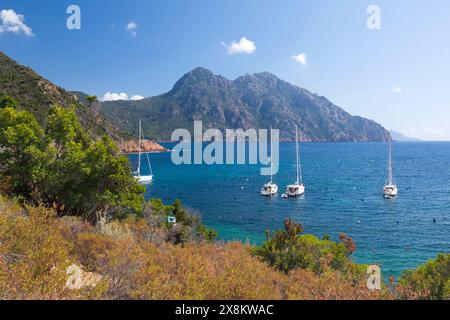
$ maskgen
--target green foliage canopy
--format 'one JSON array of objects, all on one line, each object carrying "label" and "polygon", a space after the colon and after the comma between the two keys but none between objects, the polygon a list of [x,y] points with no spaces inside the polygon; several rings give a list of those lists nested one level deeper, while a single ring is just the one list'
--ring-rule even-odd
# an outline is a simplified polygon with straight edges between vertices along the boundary
[{"label": "green foliage canopy", "polygon": [[0,109],[0,174],[3,192],[31,203],[42,203],[48,206],[54,206],[59,216],[71,215],[80,216],[94,222],[102,215],[119,215],[142,212],[144,187],[140,186],[132,175],[131,168],[126,158],[120,155],[120,151],[111,139],[105,136],[97,141],[91,140],[81,126],[73,109],[54,106],[50,109],[45,128],[41,128],[33,115],[25,111],[18,111],[9,107]]},{"label": "green foliage canopy", "polygon": [[[314,271],[319,274],[323,272],[326,268],[331,268],[338,271],[343,271],[347,272],[351,269],[355,269],[352,263],[348,257],[355,249],[354,244],[350,246],[343,242],[337,243],[326,238],[322,240],[313,235],[303,235],[303,226],[292,221],[286,218],[285,223],[285,230],[278,231],[267,234],[267,239],[261,246],[254,248],[254,254],[260,257],[269,264],[283,272],[288,273],[297,268]],[[352,242],[351,238],[341,234],[341,241]]]},{"label": "green foliage canopy", "polygon": [[431,260],[414,270],[409,270],[403,273],[402,277],[399,279],[399,283],[409,290],[418,294],[419,298],[423,299],[438,300],[450,300],[450,254],[440,254],[435,260]]}]

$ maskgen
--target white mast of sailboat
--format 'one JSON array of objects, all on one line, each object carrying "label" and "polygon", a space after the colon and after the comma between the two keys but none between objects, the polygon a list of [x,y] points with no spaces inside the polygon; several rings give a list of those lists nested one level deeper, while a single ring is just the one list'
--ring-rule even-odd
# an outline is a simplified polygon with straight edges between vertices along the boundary
[{"label": "white mast of sailboat", "polygon": [[296,162],[297,168],[297,179],[296,184],[300,184],[302,181],[302,176],[300,160],[299,143],[298,128],[296,124],[296,158],[297,164]]},{"label": "white mast of sailboat", "polygon": [[387,198],[392,198],[398,195],[398,189],[397,187],[394,183],[393,174],[393,170],[392,149],[392,138],[393,137],[389,136],[389,141],[388,160],[388,164],[387,168],[388,172],[387,171],[388,176],[388,180],[387,184],[384,189],[384,196]]},{"label": "white mast of sailboat", "polygon": [[390,136],[389,140],[389,144],[388,161],[388,183],[389,185],[393,185],[393,170],[392,153],[392,140]]},{"label": "white mast of sailboat", "polygon": [[300,158],[299,139],[298,128],[296,124],[295,128],[296,132],[296,182],[293,184],[286,186],[286,194],[283,195],[284,198],[291,197],[297,197],[303,195],[305,191],[305,187],[302,180],[303,180],[302,175]]},{"label": "white mast of sailboat", "polygon": [[[270,159],[270,163],[271,169],[270,167],[271,171],[270,169],[271,175],[270,173],[271,178],[270,182],[272,185],[273,181],[273,156],[271,153]],[[272,132],[272,128],[271,126],[270,133],[270,137],[271,141],[270,146],[271,146],[271,150],[274,150],[272,149],[273,137]]]},{"label": "white mast of sailboat", "polygon": [[138,159],[138,168],[137,173],[139,178],[141,175],[141,155],[142,153],[141,148],[141,144],[142,130],[141,119],[139,122],[139,132],[138,149],[139,154]]},{"label": "white mast of sailboat", "polygon": [[151,165],[148,153],[146,153],[147,160],[149,169],[150,171],[150,175],[145,176],[141,174],[141,166],[142,146],[142,140],[146,140],[143,134],[142,125],[141,121],[139,121],[139,135],[138,150],[139,154],[138,165],[137,175],[136,178],[140,183],[145,184],[151,183],[153,179],[153,174]]}]

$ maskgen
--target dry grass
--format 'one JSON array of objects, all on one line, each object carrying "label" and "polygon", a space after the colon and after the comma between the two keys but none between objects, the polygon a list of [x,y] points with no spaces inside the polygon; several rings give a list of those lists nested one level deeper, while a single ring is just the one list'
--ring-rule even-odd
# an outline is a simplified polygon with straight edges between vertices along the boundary
[{"label": "dry grass", "polygon": [[[363,283],[354,284],[330,269],[320,276],[310,271],[296,270],[287,275],[275,270],[251,255],[251,247],[239,243],[217,244],[195,243],[181,246],[149,241],[149,233],[158,232],[141,221],[132,219],[97,228],[75,219],[57,219],[52,210],[41,208],[27,208],[26,212],[12,202],[0,200],[0,299],[189,299],[193,300],[216,299],[378,299],[381,295],[367,291]],[[102,275],[102,280],[95,288],[89,287],[79,290],[69,290],[66,286],[67,277],[66,270],[72,263],[83,267],[84,271]]]}]

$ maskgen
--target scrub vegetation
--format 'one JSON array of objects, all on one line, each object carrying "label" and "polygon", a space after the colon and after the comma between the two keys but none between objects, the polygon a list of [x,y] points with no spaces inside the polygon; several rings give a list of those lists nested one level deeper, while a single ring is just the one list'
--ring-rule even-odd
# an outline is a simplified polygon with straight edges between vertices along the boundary
[{"label": "scrub vegetation", "polygon": [[52,106],[43,122],[39,122],[32,113],[18,109],[14,99],[4,98],[0,103],[0,299],[268,299],[450,299],[450,255],[442,255],[413,271],[406,272],[396,285],[393,280],[378,291],[367,290],[367,266],[356,264],[350,259],[357,246],[349,236],[341,234],[337,243],[326,237],[321,238],[304,234],[303,226],[290,220],[285,221],[284,230],[268,233],[266,241],[259,246],[236,242],[224,243],[216,241],[217,233],[202,224],[200,218],[193,214],[178,201],[169,206],[158,200],[146,201],[143,196],[144,190],[134,179],[127,159],[120,154],[114,142],[106,136],[94,139],[87,134],[77,119],[75,107]]}]

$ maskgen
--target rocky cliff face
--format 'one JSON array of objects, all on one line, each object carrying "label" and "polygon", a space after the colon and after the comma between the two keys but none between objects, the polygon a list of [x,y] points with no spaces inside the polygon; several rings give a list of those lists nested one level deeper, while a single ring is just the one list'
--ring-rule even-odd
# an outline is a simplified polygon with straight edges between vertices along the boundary
[{"label": "rocky cliff face", "polygon": [[197,68],[180,78],[169,93],[137,101],[117,101],[103,103],[99,112],[116,125],[136,136],[138,119],[143,121],[145,135],[153,140],[169,140],[173,130],[180,128],[192,129],[194,120],[202,120],[204,128],[232,129],[265,128],[273,127],[281,130],[281,140],[292,141],[295,137],[295,124],[299,127],[302,141],[387,141],[390,133],[374,121],[351,115],[325,98],[312,93],[307,90],[288,83],[267,72],[242,76],[233,81],[214,74],[210,71],[202,68]]}]

